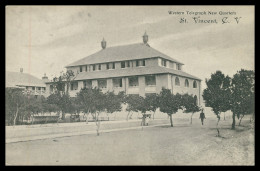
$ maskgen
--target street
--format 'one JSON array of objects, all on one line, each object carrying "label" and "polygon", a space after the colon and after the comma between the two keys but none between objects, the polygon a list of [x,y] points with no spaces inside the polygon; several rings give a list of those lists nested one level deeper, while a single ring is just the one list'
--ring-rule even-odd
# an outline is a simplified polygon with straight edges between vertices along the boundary
[{"label": "street", "polygon": [[145,127],[144,129],[126,130],[105,133],[101,133],[99,137],[95,134],[76,136],[47,139],[23,142],[11,143],[6,144],[6,164],[9,165],[254,165],[254,131],[251,127],[248,119],[242,120],[242,126],[237,126],[235,131],[230,129],[232,120],[230,119],[224,121],[220,120],[220,135],[223,137],[216,137],[217,132],[215,128],[216,122],[216,118],[207,118],[204,125],[202,126],[199,119],[195,118],[192,125],[188,122],[176,123],[173,117],[173,123],[174,127],[167,126]]}]

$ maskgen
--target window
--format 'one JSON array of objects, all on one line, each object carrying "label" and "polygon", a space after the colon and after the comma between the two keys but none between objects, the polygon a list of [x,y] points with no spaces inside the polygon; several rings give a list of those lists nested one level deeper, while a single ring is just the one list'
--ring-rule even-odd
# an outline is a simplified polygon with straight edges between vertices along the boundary
[{"label": "window", "polygon": [[41,90],[41,87],[36,88],[39,90]]},{"label": "window", "polygon": [[136,67],[140,66],[139,65],[139,61],[137,59],[136,63]]},{"label": "window", "polygon": [[101,70],[101,64],[98,65],[98,70]]},{"label": "window", "polygon": [[107,71],[109,68],[109,63],[107,63],[106,65]]},{"label": "window", "polygon": [[83,80],[84,88],[92,88],[92,80],[85,80],[84,82]]},{"label": "window", "polygon": [[41,88],[45,91],[45,87]]},{"label": "window", "polygon": [[107,88],[107,80],[103,79],[104,80],[98,80],[98,88],[103,89],[103,88]]},{"label": "window", "polygon": [[166,66],[166,60],[162,59],[161,61],[161,65],[164,66]]},{"label": "window", "polygon": [[80,72],[82,72],[82,66],[80,66]]},{"label": "window", "polygon": [[181,70],[181,65],[180,64],[176,64],[176,66],[177,70]]},{"label": "window", "polygon": [[185,81],[185,87],[189,87],[189,82],[186,78]]},{"label": "window", "polygon": [[121,62],[121,68],[125,68],[125,62]]},{"label": "window", "polygon": [[180,86],[180,81],[178,77],[176,77],[175,80],[175,85]]},{"label": "window", "polygon": [[32,87],[32,90],[35,90],[35,87]]},{"label": "window", "polygon": [[145,82],[146,86],[155,86],[156,84],[156,79],[154,75],[150,75],[152,76],[145,76]]},{"label": "window", "polygon": [[197,82],[195,81],[193,81],[193,88],[197,88]]},{"label": "window", "polygon": [[130,67],[130,61],[126,61],[126,67]]},{"label": "window", "polygon": [[93,66],[93,71],[95,71],[96,67],[95,65],[91,65]]},{"label": "window", "polygon": [[145,66],[145,60],[138,60],[137,63],[138,65],[136,66]]},{"label": "window", "polygon": [[138,77],[129,77],[129,85],[130,87],[139,86],[138,79]]},{"label": "window", "polygon": [[112,69],[115,69],[115,63],[113,61],[112,65]]},{"label": "window", "polygon": [[78,88],[78,82],[75,82],[71,83],[71,90],[77,90]]},{"label": "window", "polygon": [[122,79],[120,78],[117,78],[113,79],[113,87],[122,87]]},{"label": "window", "polygon": [[88,69],[88,66],[85,66],[85,70],[87,73]]}]

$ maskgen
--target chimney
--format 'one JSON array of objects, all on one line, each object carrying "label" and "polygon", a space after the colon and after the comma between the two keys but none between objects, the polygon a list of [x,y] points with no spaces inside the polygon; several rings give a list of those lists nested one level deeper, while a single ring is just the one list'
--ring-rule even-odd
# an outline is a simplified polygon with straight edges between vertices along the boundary
[{"label": "chimney", "polygon": [[23,68],[20,68],[20,73],[23,73]]},{"label": "chimney", "polygon": [[146,34],[146,30],[143,36],[143,40],[144,44],[147,44],[148,40],[148,35]]},{"label": "chimney", "polygon": [[105,42],[104,37],[101,43],[102,50],[103,49],[107,48],[106,47],[106,40]]},{"label": "chimney", "polygon": [[46,73],[44,73],[44,76],[42,78],[43,81],[48,81],[48,76],[47,78]]}]

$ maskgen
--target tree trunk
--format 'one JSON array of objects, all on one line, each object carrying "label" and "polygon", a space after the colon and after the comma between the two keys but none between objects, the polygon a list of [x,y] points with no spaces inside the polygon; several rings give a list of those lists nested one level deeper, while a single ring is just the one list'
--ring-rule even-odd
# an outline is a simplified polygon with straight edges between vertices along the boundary
[{"label": "tree trunk", "polygon": [[171,127],[173,127],[172,114],[168,115],[170,116]]},{"label": "tree trunk", "polygon": [[13,125],[16,125],[16,120],[18,115],[19,109],[18,105],[17,103],[15,116],[13,121]]},{"label": "tree trunk", "polygon": [[154,119],[155,111],[154,110],[153,117],[153,121]]},{"label": "tree trunk", "polygon": [[217,124],[216,123],[217,134],[218,132],[217,137],[220,137],[220,132],[218,126],[220,119],[219,115],[218,117]]},{"label": "tree trunk", "polygon": [[62,120],[65,120],[65,113],[66,112],[62,111]]},{"label": "tree trunk", "polygon": [[235,127],[235,118],[236,114],[234,112],[232,117],[233,119],[232,126],[231,130],[232,128],[234,131]]},{"label": "tree trunk", "polygon": [[243,114],[241,118],[240,116],[239,127],[244,116]]},{"label": "tree trunk", "polygon": [[225,119],[225,111],[224,113],[224,121]]},{"label": "tree trunk", "polygon": [[97,136],[99,136],[100,122],[98,119],[98,115],[100,115],[95,113],[95,119],[96,117],[95,121],[97,129],[96,128],[97,134]]},{"label": "tree trunk", "polygon": [[192,118],[194,114],[193,112],[191,116],[191,120],[190,124],[192,124]]}]

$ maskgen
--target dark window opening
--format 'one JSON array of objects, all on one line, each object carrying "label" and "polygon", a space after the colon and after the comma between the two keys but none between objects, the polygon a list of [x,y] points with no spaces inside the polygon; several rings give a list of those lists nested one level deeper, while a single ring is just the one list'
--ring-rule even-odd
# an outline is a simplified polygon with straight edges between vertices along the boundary
[{"label": "dark window opening", "polygon": [[125,68],[125,62],[121,62],[121,68]]},{"label": "dark window opening", "polygon": [[107,88],[107,80],[98,80],[98,88],[103,89],[103,88]]},{"label": "dark window opening", "polygon": [[88,69],[88,66],[85,66],[85,70],[87,73]]},{"label": "dark window opening", "polygon": [[80,72],[82,72],[82,66],[80,66]]},{"label": "dark window opening", "polygon": [[115,63],[112,63],[112,69],[115,69]]},{"label": "dark window opening", "polygon": [[98,70],[101,70],[101,64],[98,65]]},{"label": "dark window opening", "polygon": [[96,67],[95,65],[91,65],[93,66],[93,71],[95,71]]},{"label": "dark window opening", "polygon": [[185,87],[189,87],[189,82],[186,78],[185,81]]},{"label": "dark window opening", "polygon": [[178,77],[176,77],[175,80],[175,85],[180,86],[180,81]]},{"label": "dark window opening", "polygon": [[197,82],[195,80],[193,83],[193,88],[197,88]]},{"label": "dark window opening", "polygon": [[130,61],[128,61],[126,63],[128,68],[129,66],[130,68]]},{"label": "dark window opening", "polygon": [[140,66],[139,65],[139,61],[137,59],[136,63],[136,67]]},{"label": "dark window opening", "polygon": [[152,76],[145,76],[145,82],[146,86],[155,86],[156,84],[156,79],[154,75],[150,75]]},{"label": "dark window opening", "polygon": [[113,87],[122,87],[122,78],[115,78],[117,79],[113,79]]},{"label": "dark window opening", "polygon": [[107,63],[106,65],[107,71],[109,68],[109,63]]},{"label": "dark window opening", "polygon": [[129,77],[129,86],[131,87],[135,86],[139,86],[138,77]]},{"label": "dark window opening", "polygon": [[35,90],[35,87],[32,87],[32,90]]}]

